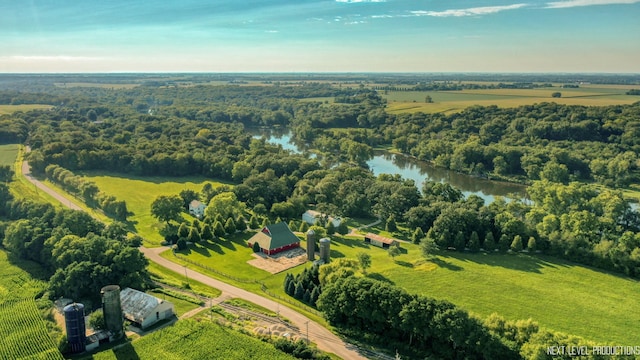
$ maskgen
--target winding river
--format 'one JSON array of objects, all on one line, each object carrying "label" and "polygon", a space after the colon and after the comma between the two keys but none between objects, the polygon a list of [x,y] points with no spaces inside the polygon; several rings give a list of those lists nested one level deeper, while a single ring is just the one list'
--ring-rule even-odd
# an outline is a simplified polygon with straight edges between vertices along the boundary
[{"label": "winding river", "polygon": [[[458,173],[450,170],[435,167],[427,163],[405,155],[392,153],[378,150],[374,152],[374,157],[366,162],[375,176],[382,174],[400,174],[404,179],[413,179],[420,190],[424,181],[432,181],[448,183],[462,191],[465,196],[474,194],[484,199],[486,204],[492,202],[497,196],[526,199],[526,187],[518,184],[494,181]],[[281,145],[285,149],[301,154],[304,150],[293,142],[288,131],[279,131],[257,130],[252,132],[255,138],[265,138],[269,143]]]}]

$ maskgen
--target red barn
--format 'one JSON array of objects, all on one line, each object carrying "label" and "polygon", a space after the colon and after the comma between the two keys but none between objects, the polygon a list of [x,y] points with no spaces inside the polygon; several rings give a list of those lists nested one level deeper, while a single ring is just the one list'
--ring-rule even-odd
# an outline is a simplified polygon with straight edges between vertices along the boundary
[{"label": "red barn", "polygon": [[280,223],[268,225],[248,240],[248,246],[253,247],[256,242],[259,244],[262,252],[268,255],[272,255],[284,251],[301,246],[300,245],[300,240],[289,228],[285,222],[280,222]]}]

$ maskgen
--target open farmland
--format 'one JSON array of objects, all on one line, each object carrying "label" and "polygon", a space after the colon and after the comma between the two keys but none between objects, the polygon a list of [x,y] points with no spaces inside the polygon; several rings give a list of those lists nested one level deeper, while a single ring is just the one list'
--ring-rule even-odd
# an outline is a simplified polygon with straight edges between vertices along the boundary
[{"label": "open farmland", "polygon": [[368,277],[389,282],[405,289],[409,292],[449,301],[484,318],[494,312],[512,320],[532,318],[543,327],[583,337],[599,343],[633,344],[640,343],[640,333],[627,331],[640,323],[640,313],[635,310],[640,304],[640,282],[629,278],[600,271],[551,257],[508,254],[441,253],[434,261],[424,261],[418,245],[402,243],[402,254],[392,260],[385,250],[365,244],[361,238],[348,237],[344,238],[334,237],[331,246],[331,258],[356,258],[358,252],[365,252],[371,255],[372,264],[368,271]]},{"label": "open farmland", "polygon": [[40,109],[49,109],[53,107],[51,105],[37,104],[32,104],[10,105],[6,105],[2,104],[4,105],[0,105],[0,115],[7,114],[11,114],[20,111],[26,112],[28,111]]},{"label": "open farmland", "polygon": [[129,221],[133,223],[137,232],[148,241],[147,246],[158,246],[163,240],[158,231],[164,225],[151,216],[151,204],[159,195],[178,195],[182,190],[189,189],[199,192],[206,182],[210,182],[215,188],[222,183],[209,181],[203,178],[190,177],[178,178],[154,177],[121,177],[112,175],[92,173],[87,175],[87,179],[96,183],[100,190],[119,199],[126,200],[128,211],[134,214],[128,217]]},{"label": "open farmland", "polygon": [[271,345],[260,340],[216,324],[203,321],[199,322],[194,320],[181,320],[173,325],[162,329],[118,348],[94,354],[91,358],[95,360],[124,359],[247,359],[283,360],[295,358],[277,350]]},{"label": "open farmland", "polygon": [[[49,335],[46,323],[36,305],[34,297],[46,288],[46,283],[33,279],[31,275],[9,261],[6,252],[0,250],[0,320],[0,340],[0,359],[9,359],[31,358],[38,359],[63,359],[56,345]],[[21,265],[38,272],[39,266],[30,262],[22,262]]]},{"label": "open farmland", "polygon": [[17,157],[19,149],[19,145],[15,144],[9,144],[5,145],[0,145],[0,166],[13,166]]},{"label": "open farmland", "polygon": [[[514,107],[545,102],[555,102],[560,104],[573,105],[596,106],[631,104],[640,100],[637,96],[624,95],[628,87],[622,86],[587,85],[583,87],[566,89],[558,87],[527,89],[488,89],[453,91],[396,91],[380,92],[383,97],[388,100],[387,111],[391,113],[421,112],[430,113],[451,113],[461,111],[467,107],[475,105],[486,106],[495,105],[499,107]],[[563,96],[555,99],[550,95],[555,92],[560,92]],[[432,97],[432,103],[425,103],[426,96]]]}]

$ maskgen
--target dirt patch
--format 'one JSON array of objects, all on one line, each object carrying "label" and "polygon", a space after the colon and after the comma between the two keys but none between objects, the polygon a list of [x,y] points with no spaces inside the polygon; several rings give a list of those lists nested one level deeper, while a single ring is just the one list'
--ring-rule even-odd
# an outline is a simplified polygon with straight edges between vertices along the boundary
[{"label": "dirt patch", "polygon": [[255,258],[248,261],[249,264],[260,269],[270,272],[271,274],[275,274],[305,263],[307,260],[307,256],[305,250],[301,248],[297,248],[269,256],[262,253],[254,253],[251,255]]},{"label": "dirt patch", "polygon": [[296,341],[300,339],[300,335],[291,329],[279,324],[273,324],[266,326],[260,326],[255,328],[254,331],[256,334],[264,336],[281,336],[293,341]]}]

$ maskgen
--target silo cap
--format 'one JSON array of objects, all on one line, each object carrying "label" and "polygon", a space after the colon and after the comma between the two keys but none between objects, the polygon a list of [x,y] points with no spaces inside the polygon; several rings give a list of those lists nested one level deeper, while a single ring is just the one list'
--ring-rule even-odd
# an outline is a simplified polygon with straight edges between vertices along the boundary
[{"label": "silo cap", "polygon": [[307,235],[315,235],[315,234],[314,230],[311,229],[307,231]]}]

